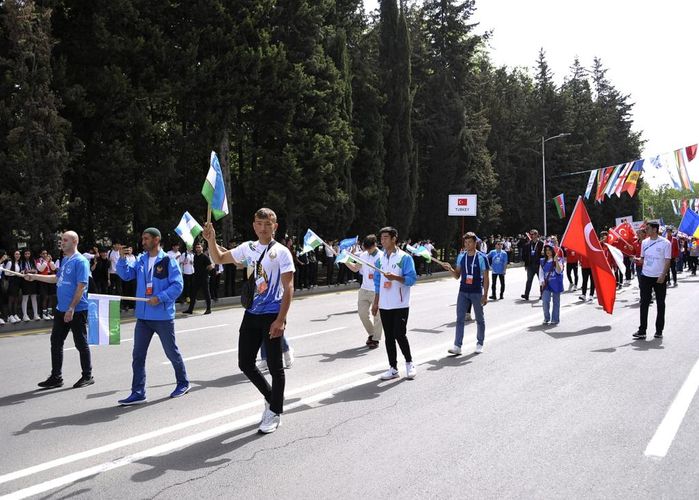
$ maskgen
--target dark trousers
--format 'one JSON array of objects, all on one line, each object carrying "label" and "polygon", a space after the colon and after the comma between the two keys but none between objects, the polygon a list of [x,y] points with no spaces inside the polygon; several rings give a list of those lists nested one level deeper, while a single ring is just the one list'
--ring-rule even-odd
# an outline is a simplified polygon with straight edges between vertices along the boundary
[{"label": "dark trousers", "polygon": [[316,262],[310,262],[307,267],[309,268],[308,277],[309,286],[313,287],[317,285],[318,275],[318,263]]},{"label": "dark trousers", "polygon": [[79,353],[82,372],[83,377],[90,377],[92,372],[90,351],[87,338],[87,311],[78,311],[74,312],[72,320],[68,323],[64,322],[65,313],[57,310],[55,312],[50,340],[51,344],[52,369],[51,376],[62,378],[62,369],[64,344],[69,331],[72,331],[75,346]]},{"label": "dark trousers", "polygon": [[639,278],[641,299],[639,332],[645,333],[647,329],[648,317],[648,311],[652,296],[652,292],[655,291],[657,310],[656,320],[655,324],[656,332],[662,334],[664,327],[666,287],[666,283],[659,283],[657,278],[640,275]]},{"label": "dark trousers", "polygon": [[505,275],[503,274],[493,274],[492,277],[492,296],[496,298],[496,284],[499,278],[500,284],[500,298],[502,298],[504,293],[505,287]]},{"label": "dark trousers", "polygon": [[113,295],[123,295],[122,285],[122,281],[118,274],[109,274],[109,280],[110,284],[109,289],[109,293]]},{"label": "dark trousers", "polygon": [[[240,369],[255,386],[269,404],[271,411],[277,414],[283,413],[283,408],[285,381],[285,376],[282,359],[282,337],[270,338],[269,334],[271,325],[276,318],[277,314],[268,314],[256,315],[246,312],[240,327],[238,349],[238,365]],[[263,344],[266,352],[268,369],[272,379],[272,386],[260,372],[255,363],[258,352]]]},{"label": "dark trousers", "polygon": [[196,301],[199,290],[202,290],[203,292],[207,310],[211,309],[211,298],[209,286],[209,279],[208,275],[201,277],[195,277],[192,281],[191,289],[190,302],[188,310],[193,311]]},{"label": "dark trousers", "polygon": [[101,280],[94,280],[94,285],[95,293],[102,294],[107,294],[109,290],[108,286],[107,281]]},{"label": "dark trousers", "polygon": [[698,262],[699,258],[695,256],[690,256],[688,259],[688,268],[691,272],[692,275],[696,275],[698,264]]},{"label": "dark trousers", "polygon": [[589,295],[593,297],[595,290],[595,286],[594,282],[590,268],[582,268],[582,285],[581,292],[582,290],[582,295],[586,295],[587,290],[588,286],[588,280],[589,282]]},{"label": "dark trousers", "polygon": [[626,267],[625,278],[626,281],[630,281],[632,276],[632,269],[631,264],[632,266],[632,261],[630,257],[625,255],[623,259],[624,263]]},{"label": "dark trousers", "polygon": [[212,274],[209,279],[209,286],[210,296],[212,300],[218,300],[219,296],[218,291],[219,293],[221,274]]},{"label": "dark trousers", "polygon": [[[573,263],[567,263],[567,278],[570,284],[574,284],[576,288],[578,284],[578,263],[577,262]],[[573,280],[572,275],[574,278]]]},{"label": "dark trousers", "polygon": [[531,289],[533,280],[538,277],[538,266],[534,267],[528,266],[527,269],[527,278],[524,295],[528,300],[530,293]]},{"label": "dark trousers", "polygon": [[407,337],[407,322],[409,314],[409,308],[402,308],[398,309],[380,309],[381,320],[385,336],[385,341],[387,354],[390,366],[397,370],[397,354],[396,343],[398,344],[406,362],[412,362],[410,347]]},{"label": "dark trousers", "polygon": [[335,257],[333,256],[331,257],[327,257],[325,263],[327,267],[327,285],[332,285],[333,281],[333,277],[334,267]]},{"label": "dark trousers", "polygon": [[231,297],[235,295],[235,283],[237,268],[232,264],[225,264],[224,267],[224,296],[231,296]]},{"label": "dark trousers", "polygon": [[[673,283],[676,284],[677,282],[677,265],[676,263],[677,259],[673,258],[672,258],[670,263],[670,267],[669,270],[671,274]],[[670,282],[669,275],[665,282],[666,286],[669,286]]]}]

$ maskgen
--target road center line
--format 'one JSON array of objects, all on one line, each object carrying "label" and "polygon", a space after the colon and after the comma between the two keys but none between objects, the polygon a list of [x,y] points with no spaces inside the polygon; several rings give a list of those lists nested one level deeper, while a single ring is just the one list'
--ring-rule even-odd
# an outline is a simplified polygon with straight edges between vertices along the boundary
[{"label": "road center line", "polygon": [[[238,348],[229,349],[215,352],[200,355],[183,358],[183,361],[188,361],[206,358],[219,355],[232,353],[238,351]],[[288,340],[296,340],[304,338],[310,337],[341,330],[347,329],[349,327],[340,327],[296,336],[292,337],[288,337]],[[167,365],[171,364],[170,361],[165,361],[160,364]]]},{"label": "road center line", "polygon": [[648,445],[644,453],[647,457],[664,458],[667,454],[669,449],[679,429],[691,403],[699,387],[699,359],[695,364],[684,382]]}]

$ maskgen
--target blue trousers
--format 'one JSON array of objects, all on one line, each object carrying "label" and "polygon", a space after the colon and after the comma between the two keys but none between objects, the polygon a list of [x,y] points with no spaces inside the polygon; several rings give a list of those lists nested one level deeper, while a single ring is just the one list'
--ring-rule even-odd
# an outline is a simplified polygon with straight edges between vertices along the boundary
[{"label": "blue trousers", "polygon": [[[559,323],[560,303],[560,292],[553,292],[548,289],[544,289],[542,294],[543,304],[544,320],[548,322]],[[553,303],[553,307],[551,309],[551,302]]]},{"label": "blue trousers", "polygon": [[132,392],[145,395],[145,386],[146,380],[145,363],[148,348],[154,333],[158,334],[165,353],[172,364],[175,372],[177,384],[189,384],[183,359],[175,342],[174,320],[145,320],[137,319],[134,335],[134,344],[132,360],[133,377],[132,384]]},{"label": "blue trousers", "polygon": [[477,329],[477,343],[483,346],[485,333],[485,325],[483,307],[481,303],[483,293],[469,293],[459,292],[457,300],[457,314],[455,340],[454,343],[456,346],[461,347],[463,342],[466,310],[472,306],[475,314]]}]

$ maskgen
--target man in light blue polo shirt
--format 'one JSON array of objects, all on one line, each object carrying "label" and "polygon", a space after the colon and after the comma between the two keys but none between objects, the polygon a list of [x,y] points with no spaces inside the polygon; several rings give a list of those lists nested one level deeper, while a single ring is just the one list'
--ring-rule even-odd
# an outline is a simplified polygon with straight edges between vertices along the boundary
[{"label": "man in light blue polo shirt", "polygon": [[495,249],[492,250],[487,254],[488,260],[491,266],[493,278],[492,281],[492,292],[490,298],[492,300],[497,300],[496,287],[499,278],[500,284],[500,292],[499,297],[502,301],[505,288],[505,276],[508,263],[508,255],[503,249],[503,245],[501,241],[497,241],[495,244]]},{"label": "man in light blue polo shirt", "polygon": [[38,383],[39,387],[46,389],[55,388],[63,386],[62,369],[64,343],[69,331],[72,331],[76,349],[79,353],[82,372],[82,376],[72,387],[78,388],[94,384],[94,379],[92,375],[91,356],[87,338],[87,314],[88,308],[87,293],[90,271],[88,260],[77,251],[79,238],[76,232],[68,231],[61,236],[61,248],[63,252],[63,257],[55,275],[26,274],[24,278],[29,281],[34,280],[57,285],[57,303],[50,340],[51,345],[52,370],[50,375],[45,381]]}]

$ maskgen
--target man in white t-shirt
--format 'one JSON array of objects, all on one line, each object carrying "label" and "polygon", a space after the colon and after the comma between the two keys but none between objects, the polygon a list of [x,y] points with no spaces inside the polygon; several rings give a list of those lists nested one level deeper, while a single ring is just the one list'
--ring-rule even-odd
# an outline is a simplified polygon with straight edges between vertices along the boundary
[{"label": "man in white t-shirt", "polygon": [[[255,289],[252,302],[247,309],[240,327],[238,350],[238,363],[241,370],[263,395],[265,400],[265,408],[259,428],[261,433],[272,433],[278,428],[283,408],[285,377],[282,359],[282,340],[285,330],[287,317],[294,291],[294,274],[295,270],[293,258],[288,248],[274,240],[274,235],[278,227],[276,214],[269,208],[261,208],[254,215],[253,228],[258,240],[245,242],[232,250],[228,250],[216,244],[216,236],[212,223],[207,223],[203,235],[209,245],[210,256],[215,264],[234,264],[251,263],[254,269]],[[255,364],[257,353],[264,342],[266,352],[268,369],[272,379],[271,386]]]},{"label": "man in white t-shirt", "polygon": [[185,248],[184,252],[179,257],[178,262],[181,268],[183,277],[183,291],[179,301],[183,302],[189,302],[192,288],[194,273],[194,254],[190,248]]},{"label": "man in white t-shirt", "polygon": [[172,243],[171,248],[167,253],[167,255],[170,259],[179,264],[178,260],[181,254],[179,250],[179,242],[176,242]]},{"label": "man in white t-shirt", "polygon": [[117,263],[120,257],[119,250],[121,246],[120,242],[114,240],[112,247],[108,252],[107,256],[110,262],[109,273],[109,293],[116,295],[123,295],[122,283],[117,273],[116,268]]},{"label": "man in white t-shirt", "polygon": [[632,335],[637,339],[646,339],[648,311],[652,296],[652,292],[655,291],[657,308],[655,339],[663,339],[666,290],[665,284],[671,261],[671,243],[666,239],[658,235],[659,227],[658,222],[648,222],[647,227],[648,237],[641,244],[641,263],[642,268],[639,280],[641,298],[640,317],[640,325],[637,332]]},{"label": "man in white t-shirt", "polygon": [[[371,349],[377,348],[381,339],[382,333],[382,326],[380,314],[374,314],[372,322],[370,311],[374,300],[375,294],[374,275],[376,271],[372,268],[361,263],[345,262],[346,266],[353,272],[361,272],[362,278],[362,283],[358,293],[358,315],[368,335],[366,345]],[[377,238],[373,233],[364,238],[362,246],[364,250],[357,257],[366,262],[378,266],[377,261],[381,258],[382,253],[377,247]]]}]

